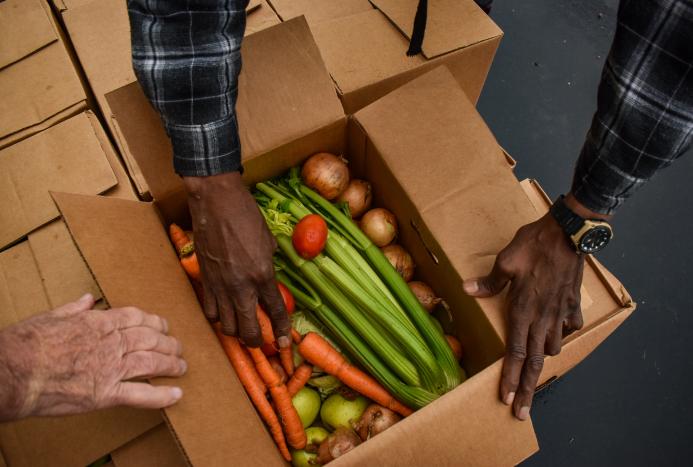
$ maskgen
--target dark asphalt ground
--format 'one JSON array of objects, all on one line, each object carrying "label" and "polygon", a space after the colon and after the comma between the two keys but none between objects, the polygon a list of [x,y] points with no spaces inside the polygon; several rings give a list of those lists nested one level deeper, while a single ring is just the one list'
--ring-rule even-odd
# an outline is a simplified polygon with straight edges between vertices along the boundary
[{"label": "dark asphalt ground", "polygon": [[[536,397],[533,416],[541,451],[524,463],[528,466],[656,466],[693,465],[693,418],[690,411],[693,400],[693,358],[689,341],[693,339],[693,294],[691,288],[693,253],[690,243],[692,229],[690,180],[693,175],[693,154],[689,154],[658,175],[626,204],[614,218],[615,240],[598,258],[621,280],[639,305],[634,314],[601,346],[581,364]],[[501,144],[518,160],[517,177],[538,179],[552,198],[569,189],[573,167],[596,105],[596,93],[601,69],[611,43],[618,2],[614,0],[529,0],[521,1],[495,0],[492,16],[505,33],[478,107]]]}]

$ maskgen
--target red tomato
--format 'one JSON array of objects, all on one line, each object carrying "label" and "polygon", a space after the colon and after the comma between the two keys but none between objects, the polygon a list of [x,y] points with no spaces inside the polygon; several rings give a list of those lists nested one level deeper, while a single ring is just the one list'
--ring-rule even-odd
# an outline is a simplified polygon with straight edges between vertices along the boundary
[{"label": "red tomato", "polygon": [[287,287],[281,282],[277,282],[278,287],[283,299],[286,310],[289,315],[293,313],[295,309],[295,301],[293,296]]},{"label": "red tomato", "polygon": [[327,225],[323,218],[316,214],[311,214],[301,219],[295,228],[292,238],[293,245],[298,254],[305,259],[311,259],[317,256],[323,249],[327,240],[328,230]]}]

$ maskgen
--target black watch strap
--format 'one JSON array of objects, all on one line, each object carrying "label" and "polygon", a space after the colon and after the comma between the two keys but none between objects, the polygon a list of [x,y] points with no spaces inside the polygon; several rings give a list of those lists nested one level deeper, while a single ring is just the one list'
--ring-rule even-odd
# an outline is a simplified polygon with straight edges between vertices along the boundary
[{"label": "black watch strap", "polygon": [[565,195],[560,195],[551,207],[550,212],[562,228],[567,235],[571,236],[578,232],[585,222],[585,219],[573,212],[565,203]]}]

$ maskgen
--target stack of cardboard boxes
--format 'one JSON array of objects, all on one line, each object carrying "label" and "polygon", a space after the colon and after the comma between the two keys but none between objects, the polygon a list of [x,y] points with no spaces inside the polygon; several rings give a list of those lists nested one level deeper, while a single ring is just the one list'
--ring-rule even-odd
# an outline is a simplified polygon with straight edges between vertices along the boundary
[{"label": "stack of cardboard boxes", "polygon": [[[461,292],[461,279],[484,274],[518,227],[545,213],[549,204],[536,181],[518,181],[512,172],[514,161],[501,148],[474,108],[502,33],[472,0],[429,1],[429,22],[421,56],[405,57],[416,0],[272,0],[250,2],[237,109],[247,184],[277,175],[318,151],[345,154],[355,175],[373,182],[375,202],[392,210],[401,223],[401,242],[415,258],[418,274],[449,302],[453,319],[443,324],[465,344],[468,381],[384,433],[335,461],[333,465],[511,465],[538,450],[531,422],[518,422],[498,399],[497,388],[505,339],[504,296],[476,301]],[[47,5],[38,0],[10,0],[0,3],[0,23],[9,17],[13,33],[0,26],[0,33],[15,45],[1,54],[0,82],[14,72],[10,112],[23,118],[0,117],[0,164],[0,196],[5,208],[0,214],[0,327],[90,291],[111,306],[134,305],[166,317],[186,351],[190,371],[177,382],[186,394],[180,404],[160,412],[116,409],[78,417],[24,421],[0,426],[0,466],[84,465],[110,453],[110,462],[118,467],[164,465],[284,465],[263,423],[254,410],[207,323],[165,234],[168,222],[188,223],[185,194],[171,164],[171,147],[159,119],[143,95],[131,69],[127,14],[123,0],[53,0],[85,77],[86,93]],[[584,329],[566,339],[562,354],[547,358],[541,384],[560,376],[584,358],[635,309],[625,289],[592,257],[584,268],[583,297]],[[46,84],[22,91],[21,65],[35,61],[52,48],[59,49],[68,68],[34,66],[32,75]],[[93,110],[100,114],[142,200],[138,202],[111,142],[88,105],[94,95]],[[53,97],[46,97],[58,86],[70,90]],[[38,31],[30,41],[19,32]],[[73,85],[52,75],[71,76]]]}]

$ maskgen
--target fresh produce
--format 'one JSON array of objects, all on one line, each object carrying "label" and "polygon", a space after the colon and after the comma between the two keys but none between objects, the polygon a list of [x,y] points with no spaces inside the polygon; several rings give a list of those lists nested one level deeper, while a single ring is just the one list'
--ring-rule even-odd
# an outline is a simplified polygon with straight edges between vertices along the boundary
[{"label": "fresh produce", "polygon": [[280,292],[288,315],[291,316],[295,310],[295,302],[294,298],[291,293],[283,283],[277,281],[277,285]]},{"label": "fresh produce", "polygon": [[317,463],[317,453],[320,445],[329,435],[328,431],[321,427],[311,427],[306,429],[307,444],[305,450],[295,450],[291,453],[292,459],[292,465],[295,467],[318,467],[323,464]]},{"label": "fresh produce", "polygon": [[313,368],[312,365],[304,363],[297,367],[287,384],[287,389],[292,397],[302,388],[303,388],[311,377],[313,372]]},{"label": "fresh produce", "polygon": [[198,282],[201,278],[200,267],[194,249],[194,245],[184,230],[174,223],[170,225],[169,230],[170,238],[178,254],[182,267],[191,279]]},{"label": "fresh produce", "polygon": [[383,253],[385,256],[395,269],[402,277],[407,282],[411,280],[414,274],[414,263],[410,254],[402,247],[396,244],[391,244],[382,248]]},{"label": "fresh produce", "polygon": [[302,387],[292,398],[292,402],[304,427],[305,428],[311,425],[315,420],[321,408],[321,399],[318,392],[308,387]]},{"label": "fresh produce", "polygon": [[408,283],[410,288],[418,300],[426,311],[430,313],[441,300],[440,298],[436,297],[435,293],[431,287],[427,284],[423,282],[419,281],[412,281]]},{"label": "fresh produce", "polygon": [[278,347],[276,344],[274,335],[270,319],[260,305],[256,305],[256,314],[263,341],[262,351],[268,356],[272,356],[278,354]]},{"label": "fresh produce", "polygon": [[317,459],[318,463],[323,465],[345,454],[361,443],[359,436],[355,433],[353,429],[344,427],[339,427],[325,440],[321,444],[318,451],[318,455]]},{"label": "fresh produce", "polygon": [[401,416],[390,410],[377,404],[371,404],[364,412],[359,420],[354,426],[354,428],[362,441],[366,441],[372,437],[375,436],[401,420]]},{"label": "fresh produce", "polygon": [[374,208],[365,213],[361,220],[360,227],[368,238],[378,247],[383,247],[389,244],[396,238],[398,231],[397,222],[395,216],[389,210],[382,208]]},{"label": "fresh produce", "polygon": [[292,243],[297,253],[304,259],[312,259],[322,252],[327,240],[328,232],[327,225],[322,217],[315,214],[311,214],[300,220],[293,231]]},{"label": "fresh produce", "polygon": [[358,179],[352,179],[345,190],[337,199],[338,202],[343,203],[347,203],[351,217],[355,219],[359,217],[370,208],[372,200],[372,194],[370,182]]},{"label": "fresh produce", "polygon": [[352,428],[359,419],[370,403],[363,396],[347,397],[338,392],[330,396],[324,401],[320,410],[320,416],[323,423],[328,429],[335,429],[340,426]]},{"label": "fresh produce", "polygon": [[280,360],[276,356],[272,356],[267,358],[272,366],[279,376],[282,384],[286,384],[289,378],[281,364]]},{"label": "fresh produce", "polygon": [[411,410],[400,403],[372,378],[347,362],[344,357],[332,348],[327,341],[317,334],[311,332],[305,336],[299,346],[299,351],[305,359],[336,377],[347,386],[365,396],[405,416],[411,414]]},{"label": "fresh produce", "polygon": [[306,438],[304,428],[285,385],[281,384],[279,375],[274,370],[268,361],[264,353],[259,348],[247,348],[255,364],[257,371],[269,390],[283,426],[287,441],[290,446],[296,449],[301,449],[305,447],[306,443]]},{"label": "fresh produce", "polygon": [[221,331],[221,327],[220,323],[215,323],[215,329],[216,333],[234,369],[246,391],[249,397],[255,406],[258,412],[269,428],[273,438],[285,460],[290,461],[291,456],[288,450],[282,427],[277,416],[269,402],[265,396],[267,390],[251,359],[235,337],[224,335]]},{"label": "fresh produce", "polygon": [[341,158],[332,154],[326,153],[319,153],[310,157],[304,164],[301,172],[301,176],[305,184],[319,193],[320,195],[329,200],[333,200],[341,195],[345,190],[349,183],[349,171],[345,161]]},{"label": "fresh produce", "polygon": [[323,399],[325,399],[338,390],[343,386],[337,377],[328,374],[326,375],[312,377],[307,384],[316,389],[317,389]]},{"label": "fresh produce", "polygon": [[455,357],[458,361],[462,359],[463,351],[461,344],[458,339],[453,336],[449,335],[444,335]]}]

